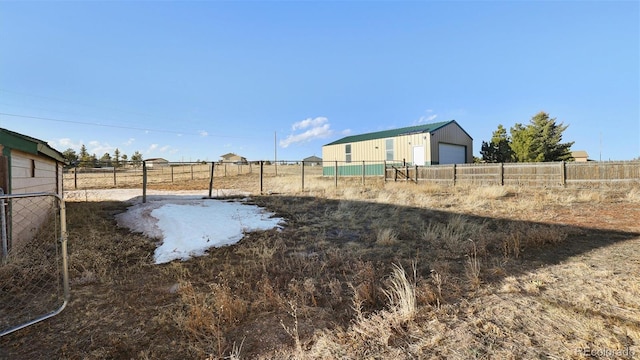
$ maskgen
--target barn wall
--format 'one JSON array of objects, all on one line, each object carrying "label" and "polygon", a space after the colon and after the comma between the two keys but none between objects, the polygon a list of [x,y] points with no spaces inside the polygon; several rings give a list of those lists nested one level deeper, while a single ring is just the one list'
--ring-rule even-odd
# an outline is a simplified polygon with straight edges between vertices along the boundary
[{"label": "barn wall", "polygon": [[23,152],[16,150],[12,150],[11,159],[11,193],[16,194],[39,192],[49,192],[60,193],[62,188],[62,170],[58,168],[60,165],[54,160]]},{"label": "barn wall", "polygon": [[431,157],[426,157],[428,162],[430,158],[432,162],[428,165],[434,165],[439,164],[439,143],[444,143],[460,145],[466,145],[466,163],[473,163],[473,149],[472,140],[455,122],[448,125],[433,132],[431,137],[430,152]]}]

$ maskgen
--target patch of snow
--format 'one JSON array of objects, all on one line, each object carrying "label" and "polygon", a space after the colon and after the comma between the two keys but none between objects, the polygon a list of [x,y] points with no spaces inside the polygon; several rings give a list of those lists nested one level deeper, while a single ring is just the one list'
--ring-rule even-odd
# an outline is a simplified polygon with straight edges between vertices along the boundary
[{"label": "patch of snow", "polygon": [[[111,189],[107,190],[82,190],[65,192],[65,201],[126,201],[132,204],[124,213],[116,215],[117,226],[124,227],[160,241],[154,253],[155,264],[166,263],[177,259],[185,261],[194,256],[204,255],[209,248],[234,244],[243,238],[245,232],[271,229],[280,227],[284,220],[257,206],[245,204],[243,200],[230,201],[215,199],[208,199],[208,191],[147,191],[147,202],[143,203],[140,189]],[[234,191],[224,191],[224,196],[235,195],[249,195]],[[219,189],[215,195],[223,196]]]}]

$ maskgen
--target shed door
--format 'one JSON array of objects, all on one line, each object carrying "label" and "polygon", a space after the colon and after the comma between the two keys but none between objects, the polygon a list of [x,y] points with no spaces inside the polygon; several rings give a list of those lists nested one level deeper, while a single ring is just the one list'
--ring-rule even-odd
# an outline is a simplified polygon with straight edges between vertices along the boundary
[{"label": "shed door", "polygon": [[424,146],[417,146],[413,147],[413,163],[414,165],[423,166],[425,165],[425,157]]},{"label": "shed door", "polygon": [[466,163],[466,147],[462,145],[458,145],[442,143],[439,143],[439,164],[461,164]]}]

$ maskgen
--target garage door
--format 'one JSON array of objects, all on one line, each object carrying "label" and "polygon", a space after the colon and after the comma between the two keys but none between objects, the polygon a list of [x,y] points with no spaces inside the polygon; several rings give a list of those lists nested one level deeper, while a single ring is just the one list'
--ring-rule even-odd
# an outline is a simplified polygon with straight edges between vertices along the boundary
[{"label": "garage door", "polygon": [[440,143],[439,146],[439,164],[459,164],[466,163],[466,150],[465,146],[459,145]]}]

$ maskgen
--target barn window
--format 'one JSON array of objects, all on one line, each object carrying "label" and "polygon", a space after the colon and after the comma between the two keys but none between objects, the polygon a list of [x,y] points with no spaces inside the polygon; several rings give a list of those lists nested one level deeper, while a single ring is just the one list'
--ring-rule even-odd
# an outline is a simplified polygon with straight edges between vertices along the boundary
[{"label": "barn window", "polygon": [[33,159],[31,159],[30,169],[30,171],[31,169],[30,174],[32,178],[35,177],[35,160]]},{"label": "barn window", "polygon": [[394,139],[387,139],[386,142],[386,160],[389,161],[393,161],[394,159]]},{"label": "barn window", "polygon": [[352,158],[351,148],[351,144],[347,144],[345,147],[346,162],[348,163],[351,162]]}]

